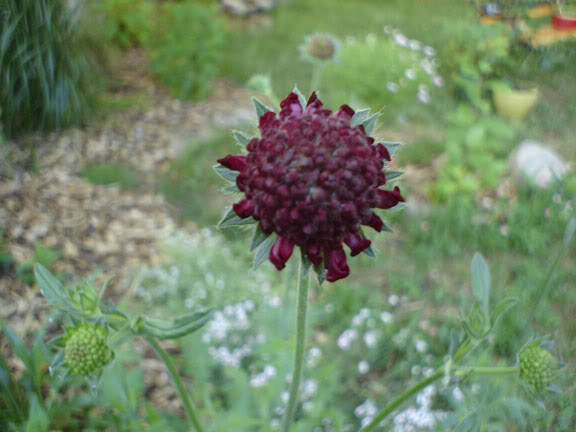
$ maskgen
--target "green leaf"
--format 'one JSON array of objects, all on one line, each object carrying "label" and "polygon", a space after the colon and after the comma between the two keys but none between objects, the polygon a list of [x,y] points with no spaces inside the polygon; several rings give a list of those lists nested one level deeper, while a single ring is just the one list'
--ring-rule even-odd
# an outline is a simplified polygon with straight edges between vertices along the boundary
[{"label": "green leaf", "polygon": [[398,142],[394,142],[382,141],[381,142],[377,142],[376,145],[379,144],[383,144],[386,149],[387,149],[391,157],[397,150],[401,145],[403,143]]},{"label": "green leaf", "polygon": [[273,112],[273,110],[254,97],[253,98],[253,103],[254,103],[258,119],[268,112]]},{"label": "green leaf", "polygon": [[350,126],[353,127],[357,126],[362,125],[369,119],[370,115],[370,111],[369,107],[364,109],[356,111],[351,120]]},{"label": "green leaf", "polygon": [[25,432],[49,432],[50,426],[50,419],[49,417],[35,393],[32,393],[28,419],[26,425]]},{"label": "green leaf", "polygon": [[14,353],[25,365],[28,370],[32,371],[34,368],[32,353],[31,352],[26,345],[18,335],[8,324],[4,322],[0,322],[0,326],[11,348]]},{"label": "green leaf", "polygon": [[452,329],[450,333],[449,358],[454,359],[456,353],[460,345],[460,339],[458,330]]},{"label": "green leaf", "polygon": [[256,223],[257,221],[251,217],[246,218],[242,219],[236,214],[232,207],[228,209],[223,217],[217,225],[217,228],[223,228],[228,227],[245,225],[252,224]]},{"label": "green leaf", "polygon": [[386,181],[390,181],[399,177],[404,174],[404,171],[400,170],[386,169],[384,170],[386,177]]},{"label": "green leaf", "polygon": [[192,333],[198,330],[206,324],[211,318],[212,309],[196,312],[186,315],[170,321],[149,318],[143,317],[144,328],[144,332],[159,339],[173,339],[182,337]]},{"label": "green leaf", "polygon": [[239,172],[231,170],[224,166],[220,164],[218,164],[213,167],[217,174],[219,175],[224,179],[230,182],[235,183],[236,179],[239,174]]},{"label": "green leaf", "polygon": [[491,287],[491,278],[488,266],[481,254],[475,253],[471,263],[472,283],[474,293],[479,301],[481,302],[484,313],[487,317],[489,309],[489,302]]},{"label": "green leaf", "polygon": [[361,252],[367,255],[372,258],[375,258],[376,256],[374,251],[372,247],[370,246]]},{"label": "green leaf", "polygon": [[407,206],[408,205],[404,202],[400,202],[393,207],[389,209],[386,210],[388,211],[399,211],[405,209]]},{"label": "green leaf", "polygon": [[380,113],[375,113],[363,122],[362,124],[364,127],[366,135],[370,136],[374,129],[376,122],[380,115]]},{"label": "green leaf", "polygon": [[54,357],[49,367],[49,374],[53,376],[56,370],[60,368],[64,363],[64,350],[60,350]]},{"label": "green leaf", "polygon": [[307,105],[307,101],[305,97],[297,87],[296,85],[293,90],[293,91],[298,97],[298,98],[303,110],[305,110]]},{"label": "green leaf", "polygon": [[568,223],[565,230],[564,237],[564,247],[568,247],[576,231],[576,220],[575,218],[571,218]]},{"label": "green leaf", "polygon": [[254,231],[254,233],[251,244],[250,251],[254,251],[261,244],[270,236],[270,234],[266,234],[262,232],[259,226],[257,226]]},{"label": "green leaf", "polygon": [[125,326],[129,323],[129,319],[126,315],[121,312],[117,311],[108,311],[106,312],[102,312],[102,316],[108,326],[116,330],[117,330]]},{"label": "green leaf", "polygon": [[491,329],[494,328],[500,316],[509,309],[517,304],[520,301],[516,298],[512,297],[506,297],[498,303],[492,312],[490,317],[490,321]]},{"label": "green leaf", "polygon": [[46,345],[49,346],[57,348],[65,348],[66,338],[65,336],[59,336],[54,338],[53,338],[46,342]]},{"label": "green leaf", "polygon": [[268,259],[270,251],[273,245],[276,240],[276,234],[271,235],[262,242],[260,244],[255,250],[255,253],[253,265],[253,269],[255,270],[264,262]]},{"label": "green leaf", "polygon": [[251,138],[242,132],[234,129],[233,134],[235,141],[236,139],[237,144],[244,148],[248,145],[247,144],[251,141]]},{"label": "green leaf", "polygon": [[470,337],[476,339],[482,339],[487,336],[491,329],[491,325],[488,321],[488,317],[487,317],[479,304],[475,303],[471,311],[466,319],[462,323],[464,328]]},{"label": "green leaf", "polygon": [[70,300],[66,294],[62,285],[45,267],[40,264],[36,264],[34,267],[34,272],[37,283],[42,293],[49,304],[54,307],[71,313],[81,313]]}]

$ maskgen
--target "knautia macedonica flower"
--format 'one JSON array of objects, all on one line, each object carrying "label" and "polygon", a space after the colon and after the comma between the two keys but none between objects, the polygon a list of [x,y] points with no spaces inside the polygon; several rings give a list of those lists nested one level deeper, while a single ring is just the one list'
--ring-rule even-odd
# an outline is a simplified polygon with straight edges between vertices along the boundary
[{"label": "knautia macedonica flower", "polygon": [[321,62],[330,61],[335,59],[340,45],[337,39],[329,34],[315,33],[305,38],[304,44],[300,46],[300,50],[304,58],[313,62]]},{"label": "knautia macedonica flower", "polygon": [[81,323],[74,327],[66,329],[66,337],[64,349],[64,361],[72,375],[87,376],[96,373],[106,365],[114,357],[113,352],[107,345],[107,332],[103,326],[85,323]]},{"label": "knautia macedonica flower", "polygon": [[551,353],[542,347],[540,341],[534,341],[526,346],[520,351],[519,356],[520,378],[533,390],[538,393],[549,387],[557,376],[558,372],[558,361]]},{"label": "knautia macedonica flower", "polygon": [[[360,226],[365,225],[379,232],[387,228],[374,209],[391,209],[404,200],[398,187],[391,190],[380,189],[389,180],[402,172],[384,169],[390,158],[390,154],[400,143],[378,143],[370,136],[377,114],[370,116],[369,110],[355,111],[345,104],[336,112],[325,109],[314,92],[307,102],[296,88],[281,104],[279,116],[256,100],[261,137],[250,139],[236,133],[240,142],[246,143],[247,155],[229,155],[217,161],[223,166],[215,168],[228,180],[234,179],[238,190],[244,194],[244,199],[236,203],[219,225],[224,226],[243,223],[258,222],[252,249],[264,243],[269,247],[269,258],[278,270],[282,270],[297,245],[314,265],[321,276],[332,283],[349,275],[349,269],[343,243],[348,246],[353,257],[364,251],[371,255],[370,242],[364,235]],[[228,170],[239,173],[234,178]]]}]

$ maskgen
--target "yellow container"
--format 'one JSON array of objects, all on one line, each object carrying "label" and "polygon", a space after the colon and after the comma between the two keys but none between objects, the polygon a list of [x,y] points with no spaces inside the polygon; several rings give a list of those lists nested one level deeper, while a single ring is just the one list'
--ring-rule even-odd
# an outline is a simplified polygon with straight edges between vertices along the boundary
[{"label": "yellow container", "polygon": [[493,99],[497,112],[503,116],[515,122],[521,122],[535,105],[539,96],[539,91],[537,87],[532,89],[523,90],[501,89],[495,89],[493,92]]}]

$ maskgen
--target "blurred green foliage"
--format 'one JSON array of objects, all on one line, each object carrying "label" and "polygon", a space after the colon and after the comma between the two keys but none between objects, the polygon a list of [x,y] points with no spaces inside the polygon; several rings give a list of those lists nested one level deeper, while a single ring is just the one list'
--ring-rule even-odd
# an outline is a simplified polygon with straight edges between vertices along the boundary
[{"label": "blurred green foliage", "polygon": [[3,131],[9,138],[30,131],[47,130],[77,124],[88,117],[95,100],[96,66],[91,60],[90,44],[81,31],[81,13],[69,7],[65,2],[42,0],[35,1],[3,0],[0,18],[0,116],[3,126]]},{"label": "blurred green foliage", "polygon": [[154,24],[152,34],[145,46],[150,58],[151,70],[170,90],[174,96],[185,99],[196,99],[204,97],[209,93],[211,80],[216,77],[219,62],[222,57],[222,50],[226,41],[226,29],[215,7],[207,7],[199,4],[177,3],[164,3],[157,20]]},{"label": "blurred green foliage", "polygon": [[156,1],[152,0],[104,0],[98,1],[94,4],[96,11],[104,15],[102,30],[106,38],[123,49],[135,46],[141,46],[150,38],[151,24],[155,16],[156,5]]},{"label": "blurred green foliage", "polygon": [[107,164],[101,163],[103,164],[91,164],[86,166],[81,172],[81,176],[91,183],[97,185],[112,185],[116,184],[125,188],[135,188],[142,184],[141,183],[139,176],[132,168],[126,165],[111,163]]}]

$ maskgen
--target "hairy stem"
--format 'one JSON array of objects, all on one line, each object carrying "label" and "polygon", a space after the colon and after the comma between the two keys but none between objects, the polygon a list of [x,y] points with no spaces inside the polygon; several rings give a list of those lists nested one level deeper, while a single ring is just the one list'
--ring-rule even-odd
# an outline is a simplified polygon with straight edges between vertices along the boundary
[{"label": "hairy stem", "polygon": [[309,277],[307,259],[302,255],[299,271],[298,286],[298,298],[296,328],[296,347],[295,351],[293,373],[290,388],[288,405],[282,423],[282,432],[289,432],[293,419],[297,403],[298,392],[302,374],[304,358],[306,331],[307,305],[308,299]]},{"label": "hairy stem", "polygon": [[145,339],[165,365],[171,378],[177,389],[183,405],[192,424],[197,432],[205,432],[201,425],[193,403],[184,385],[172,360],[170,356],[160,345],[156,340],[156,339],[150,336],[145,336]]}]

